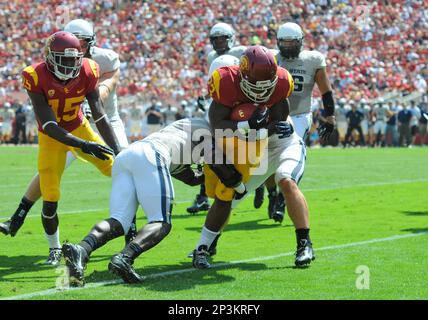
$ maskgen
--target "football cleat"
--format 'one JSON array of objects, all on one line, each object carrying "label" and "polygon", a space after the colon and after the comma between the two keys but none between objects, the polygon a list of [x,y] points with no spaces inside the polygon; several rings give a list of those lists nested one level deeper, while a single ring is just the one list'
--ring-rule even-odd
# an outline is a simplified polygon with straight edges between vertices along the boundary
[{"label": "football cleat", "polygon": [[277,196],[277,192],[271,192],[268,196],[269,201],[268,208],[268,215],[269,219],[272,219],[276,211]]},{"label": "football cleat", "polygon": [[70,285],[75,287],[84,285],[84,270],[89,259],[87,254],[85,250],[82,246],[69,243],[65,243],[62,247],[62,253],[64,257],[66,265],[68,269],[69,273],[69,281]]},{"label": "football cleat", "polygon": [[14,215],[13,217],[3,223],[0,223],[0,232],[4,233],[6,235],[10,235],[14,237],[23,224],[25,219],[25,217],[16,216]]},{"label": "football cleat", "polygon": [[315,260],[315,257],[311,242],[305,239],[301,239],[297,247],[295,262],[296,267],[304,267],[308,266],[311,262],[313,260]]},{"label": "football cleat", "polygon": [[1,232],[5,235],[9,235],[10,233],[10,228],[11,220],[7,220],[7,221],[0,223],[0,232]]},{"label": "football cleat", "polygon": [[49,255],[47,259],[44,264],[46,265],[57,266],[60,264],[62,254],[61,253],[61,248],[50,248],[49,251]]},{"label": "football cleat", "polygon": [[125,283],[133,284],[134,283],[139,283],[143,281],[143,277],[142,277],[132,268],[133,260],[125,254],[120,253],[113,256],[107,268],[114,274],[122,278]]},{"label": "football cleat", "polygon": [[192,264],[194,268],[201,269],[206,269],[211,267],[210,263],[208,261],[209,253],[207,249],[208,249],[206,245],[202,245],[193,251]]},{"label": "football cleat", "polygon": [[[217,251],[216,247],[217,247],[218,240],[221,235],[221,233],[219,233],[214,240],[210,246],[207,251],[208,251],[210,257],[212,257],[216,255]],[[189,258],[193,258],[193,257],[195,250],[193,250],[186,256]]]},{"label": "football cleat", "polygon": [[263,185],[259,187],[255,190],[255,195],[253,204],[255,209],[257,209],[261,207],[264,201],[264,185]]},{"label": "football cleat", "polygon": [[198,194],[192,206],[191,206],[187,208],[187,212],[191,214],[195,214],[201,211],[206,211],[210,209],[210,205],[208,201],[208,197]]}]

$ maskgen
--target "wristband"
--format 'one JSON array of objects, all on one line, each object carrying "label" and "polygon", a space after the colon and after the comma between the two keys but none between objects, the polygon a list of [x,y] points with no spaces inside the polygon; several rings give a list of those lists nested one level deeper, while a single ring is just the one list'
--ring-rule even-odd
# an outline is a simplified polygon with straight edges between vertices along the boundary
[{"label": "wristband", "polygon": [[94,120],[94,124],[95,124],[104,118],[107,117],[107,114],[105,114],[96,120]]},{"label": "wristband", "polygon": [[246,130],[245,131],[249,129],[250,129],[249,122],[247,121],[241,121],[237,123],[237,128],[242,131],[242,130]]},{"label": "wristband", "polygon": [[323,106],[325,111],[325,115],[327,116],[331,116],[334,115],[335,107],[332,91],[328,91],[322,95]]},{"label": "wristband", "polygon": [[45,122],[42,126],[42,129],[45,130],[45,127],[49,124],[53,124],[57,126],[58,126],[57,122],[55,121],[49,121]]},{"label": "wristband", "polygon": [[256,140],[263,140],[267,138],[268,136],[268,129],[264,128],[260,128],[262,129],[257,130],[257,133]]},{"label": "wristband", "polygon": [[238,186],[234,187],[234,190],[239,193],[241,194],[245,192],[246,189],[244,184],[241,181],[240,184]]}]

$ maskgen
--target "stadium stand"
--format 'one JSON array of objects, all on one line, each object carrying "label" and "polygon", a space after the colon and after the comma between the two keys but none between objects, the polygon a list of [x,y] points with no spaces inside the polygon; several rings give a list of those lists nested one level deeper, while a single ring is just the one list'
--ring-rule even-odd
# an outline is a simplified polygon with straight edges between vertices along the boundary
[{"label": "stadium stand", "polygon": [[300,24],[306,32],[305,47],[322,51],[326,55],[330,79],[334,86],[336,99],[358,100],[364,98],[375,103],[380,96],[386,101],[400,101],[411,93],[419,103],[427,89],[428,69],[428,8],[425,1],[402,1],[396,0],[371,2],[361,5],[361,1],[349,0],[326,1],[322,0],[283,1],[271,0],[240,0],[140,1],[119,0],[113,1],[65,0],[33,1],[9,0],[0,3],[0,104],[0,113],[6,113],[5,103],[25,102],[26,97],[20,86],[20,72],[23,67],[42,59],[44,39],[63,25],[65,20],[80,17],[95,22],[98,46],[112,49],[121,54],[121,82],[117,93],[123,99],[120,104],[123,109],[130,107],[123,101],[138,100],[143,107],[154,95],[165,104],[178,106],[181,100],[194,101],[197,96],[204,94],[207,70],[205,58],[211,47],[207,35],[210,28],[221,17],[222,21],[232,24],[238,35],[236,41],[243,45],[261,44],[272,48],[276,47],[275,34],[276,26],[285,21],[294,21]]}]

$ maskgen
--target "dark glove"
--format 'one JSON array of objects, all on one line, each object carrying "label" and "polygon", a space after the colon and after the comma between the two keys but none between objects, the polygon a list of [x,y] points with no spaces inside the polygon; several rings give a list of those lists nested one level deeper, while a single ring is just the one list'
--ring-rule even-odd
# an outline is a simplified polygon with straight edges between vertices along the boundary
[{"label": "dark glove", "polygon": [[80,147],[83,152],[89,154],[102,160],[106,160],[110,158],[106,155],[114,155],[114,153],[112,149],[106,146],[89,141],[85,141]]},{"label": "dark glove", "polygon": [[276,133],[279,137],[279,139],[287,138],[291,136],[294,132],[294,129],[291,123],[287,122],[276,122],[273,128],[275,135]]},{"label": "dark glove", "polygon": [[329,138],[334,129],[334,125],[327,122],[324,123],[319,125],[318,129],[318,133],[321,139],[325,141],[327,141]]},{"label": "dark glove", "polygon": [[171,175],[175,178],[181,181],[190,186],[194,186],[199,185],[203,183],[205,179],[204,173],[202,172],[196,171],[192,169],[190,165],[186,165],[177,173],[172,173]]},{"label": "dark glove", "polygon": [[204,97],[203,96],[199,96],[197,99],[197,102],[198,108],[205,112],[206,111],[205,108],[206,101]]},{"label": "dark glove", "polygon": [[263,112],[260,108],[257,108],[253,113],[249,119],[248,122],[250,129],[255,129],[257,130],[261,128],[265,128],[267,125],[269,117],[269,111],[266,107]]}]

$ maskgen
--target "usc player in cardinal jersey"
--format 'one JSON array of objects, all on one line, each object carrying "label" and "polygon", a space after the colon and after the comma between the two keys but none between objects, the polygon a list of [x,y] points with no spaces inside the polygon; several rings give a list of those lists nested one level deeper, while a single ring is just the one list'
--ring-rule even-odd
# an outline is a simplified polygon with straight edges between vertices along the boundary
[{"label": "usc player in cardinal jersey", "polygon": [[[66,153],[71,150],[76,156],[94,164],[105,176],[110,176],[113,162],[113,155],[121,151],[113,130],[102,107],[97,86],[99,78],[99,68],[96,62],[83,57],[80,40],[72,34],[62,31],[49,36],[45,49],[45,61],[28,66],[22,72],[23,86],[26,90],[32,103],[38,124],[39,138],[38,170],[40,178],[40,187],[43,200],[42,221],[50,249],[47,264],[55,265],[59,263],[61,252],[59,239],[57,207],[60,196],[60,182],[66,160]],[[98,129],[101,134],[102,138],[92,130],[87,120],[83,115],[81,105],[86,97]],[[103,139],[109,145],[110,147],[104,145]],[[27,205],[23,199],[21,206]]]},{"label": "usc player in cardinal jersey", "polygon": [[[219,130],[246,131],[250,129],[257,130],[260,140],[275,135],[280,139],[287,137],[293,134],[292,126],[286,121],[289,113],[288,97],[294,89],[294,82],[287,70],[277,66],[273,54],[265,48],[260,46],[248,47],[240,59],[240,66],[230,66],[222,67],[214,71],[208,83],[208,90],[213,100],[209,110],[210,123],[213,130]],[[215,164],[214,157],[204,156],[207,165],[204,166],[206,190],[207,195],[214,198],[214,202],[207,215],[200,240],[193,253],[193,265],[197,268],[208,268],[207,256],[215,254],[214,250],[221,230],[227,222],[231,209],[231,204],[233,199],[241,198],[246,191],[243,182],[248,182],[251,164]],[[235,107],[247,103],[251,103],[264,108],[258,108],[247,121],[238,121],[231,120],[230,115]]]}]

